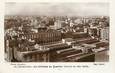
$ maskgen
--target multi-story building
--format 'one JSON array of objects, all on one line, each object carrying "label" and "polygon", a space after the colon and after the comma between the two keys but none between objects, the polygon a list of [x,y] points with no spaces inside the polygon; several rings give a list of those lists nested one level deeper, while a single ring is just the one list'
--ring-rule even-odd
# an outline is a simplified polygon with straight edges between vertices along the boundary
[{"label": "multi-story building", "polygon": [[61,39],[62,37],[60,32],[53,30],[49,31],[38,31],[38,33],[24,34],[19,35],[22,37],[22,36],[26,38],[27,39],[31,39],[35,40],[35,42],[39,44],[43,44],[51,42],[61,41]]},{"label": "multi-story building", "polygon": [[60,29],[62,26],[62,24],[60,20],[58,20],[54,22],[54,28],[56,29]]},{"label": "multi-story building", "polygon": [[109,41],[109,27],[104,27],[106,28],[101,28],[100,33],[100,37],[102,41]]}]

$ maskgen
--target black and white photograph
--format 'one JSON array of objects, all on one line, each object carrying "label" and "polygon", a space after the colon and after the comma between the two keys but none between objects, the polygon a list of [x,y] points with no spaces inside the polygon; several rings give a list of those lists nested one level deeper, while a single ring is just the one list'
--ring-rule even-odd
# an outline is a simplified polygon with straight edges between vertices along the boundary
[{"label": "black and white photograph", "polygon": [[6,2],[5,5],[4,26],[4,58],[6,62],[66,62],[109,62],[109,30],[110,24],[109,7],[109,3],[103,3],[99,2],[91,3],[68,3],[52,3],[48,2],[40,3],[26,3]]}]

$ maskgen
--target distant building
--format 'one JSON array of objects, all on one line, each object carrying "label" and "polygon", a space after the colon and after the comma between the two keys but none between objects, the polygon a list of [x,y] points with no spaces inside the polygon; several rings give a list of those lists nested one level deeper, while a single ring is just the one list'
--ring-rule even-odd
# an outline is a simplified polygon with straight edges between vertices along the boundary
[{"label": "distant building", "polygon": [[31,19],[31,25],[32,25],[36,26],[38,23],[39,22],[35,19]]},{"label": "distant building", "polygon": [[88,28],[84,28],[84,33],[88,33]]},{"label": "distant building", "polygon": [[56,29],[60,29],[62,26],[61,22],[62,21],[58,20],[54,22],[54,28]]},{"label": "distant building", "polygon": [[100,31],[100,37],[102,41],[108,41],[109,39],[109,27],[105,27],[107,28],[102,28]]},{"label": "distant building", "polygon": [[94,37],[98,35],[98,28],[96,27],[90,27],[88,30],[89,35]]}]

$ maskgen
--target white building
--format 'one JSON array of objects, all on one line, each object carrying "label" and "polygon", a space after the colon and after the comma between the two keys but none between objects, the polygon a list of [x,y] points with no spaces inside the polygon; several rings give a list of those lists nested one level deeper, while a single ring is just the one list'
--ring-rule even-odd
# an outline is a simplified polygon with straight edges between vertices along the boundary
[{"label": "white building", "polygon": [[102,28],[100,31],[102,32],[100,34],[102,42],[103,41],[108,41],[109,39],[109,27],[105,27],[107,28]]},{"label": "white building", "polygon": [[60,29],[62,26],[61,22],[62,21],[58,20],[54,22],[54,28],[56,29]]},{"label": "white building", "polygon": [[75,41],[71,38],[64,38],[66,39],[62,39],[62,43],[67,43],[65,44],[71,45],[76,42],[77,41]]}]

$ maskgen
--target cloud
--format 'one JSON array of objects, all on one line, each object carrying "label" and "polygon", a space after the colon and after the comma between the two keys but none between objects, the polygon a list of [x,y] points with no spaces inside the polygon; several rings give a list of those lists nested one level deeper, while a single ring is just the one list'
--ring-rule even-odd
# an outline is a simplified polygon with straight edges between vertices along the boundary
[{"label": "cloud", "polygon": [[5,10],[5,14],[8,15],[50,15],[48,16],[53,15],[62,16],[62,15],[77,16],[89,16],[96,15],[94,16],[99,15],[104,15],[108,16],[109,14],[109,4],[107,3],[14,3],[8,2],[10,3],[6,3]]}]

